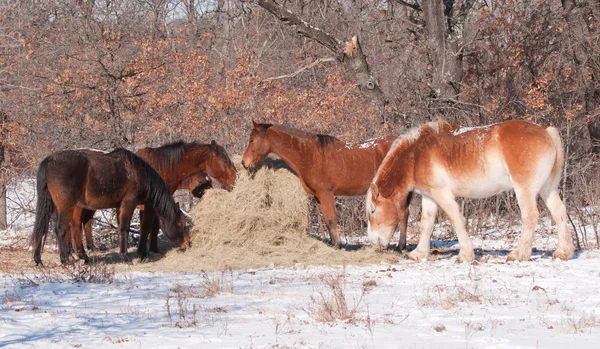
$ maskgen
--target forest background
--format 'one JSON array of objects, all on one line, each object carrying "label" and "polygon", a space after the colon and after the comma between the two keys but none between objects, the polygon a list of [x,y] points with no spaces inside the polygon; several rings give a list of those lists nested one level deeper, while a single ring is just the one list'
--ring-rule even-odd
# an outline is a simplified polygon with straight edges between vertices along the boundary
[{"label": "forest background", "polygon": [[[600,1],[594,0],[303,0],[299,1],[247,0],[0,0],[0,229],[6,228],[6,184],[34,175],[39,161],[55,150],[82,147],[103,149],[153,147],[177,140],[208,142],[213,139],[225,146],[231,154],[242,153],[246,145],[252,121],[279,123],[316,133],[330,134],[351,143],[378,136],[400,133],[413,126],[442,117],[465,126],[483,125],[517,118],[560,128],[567,157],[561,189],[571,213],[576,216],[575,230],[591,225],[597,231],[600,194]],[[466,216],[505,212],[519,218],[511,193],[493,199],[463,202]],[[342,199],[338,201],[342,226],[360,225],[361,199]]]}]

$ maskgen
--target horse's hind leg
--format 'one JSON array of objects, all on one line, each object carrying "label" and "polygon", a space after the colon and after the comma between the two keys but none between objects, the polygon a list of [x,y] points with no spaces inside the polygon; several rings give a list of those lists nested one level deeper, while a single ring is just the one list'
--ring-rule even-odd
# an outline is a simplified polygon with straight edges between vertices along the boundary
[{"label": "horse's hind leg", "polygon": [[340,238],[336,220],[335,198],[332,192],[322,192],[317,194],[318,199],[321,210],[333,244],[336,248],[341,246],[341,240]]},{"label": "horse's hind leg", "polygon": [[77,252],[79,258],[85,261],[86,264],[89,263],[89,259],[84,249],[83,244],[81,231],[82,221],[84,215],[87,210],[84,209],[78,206],[76,206],[74,210],[73,217],[69,230],[73,238]]},{"label": "horse's hind leg", "polygon": [[573,255],[574,249],[571,237],[568,231],[566,221],[567,215],[565,206],[559,195],[558,189],[554,189],[549,192],[542,192],[540,193],[557,225],[558,235],[558,244],[557,248],[553,254],[553,258],[559,258],[563,260],[567,260]]},{"label": "horse's hind leg", "polygon": [[523,223],[522,233],[516,248],[507,256],[507,261],[529,261],[532,251],[532,245],[534,237],[535,227],[537,223],[539,215],[536,199],[537,193],[529,189],[523,189],[519,187],[515,187],[515,192],[520,209]]},{"label": "horse's hind leg", "polygon": [[465,228],[465,219],[461,212],[458,204],[456,201],[454,196],[450,190],[439,190],[432,193],[433,198],[447,215],[449,218],[458,238],[460,250],[457,259],[458,263],[466,262],[470,262],[474,261],[475,257],[472,242]]},{"label": "horse's hind leg", "polygon": [[86,248],[92,252],[95,248],[93,242],[92,232],[92,228],[93,218],[95,211],[85,209],[82,211],[82,215],[81,218],[84,232],[86,240]]},{"label": "horse's hind leg", "polygon": [[[58,210],[59,214],[58,215],[60,222],[57,222],[56,226],[57,242],[59,249],[60,259],[63,264],[69,261],[70,254],[67,246],[71,237],[72,222],[74,210],[73,206],[63,210]],[[79,222],[78,218],[77,220],[78,224]]]}]

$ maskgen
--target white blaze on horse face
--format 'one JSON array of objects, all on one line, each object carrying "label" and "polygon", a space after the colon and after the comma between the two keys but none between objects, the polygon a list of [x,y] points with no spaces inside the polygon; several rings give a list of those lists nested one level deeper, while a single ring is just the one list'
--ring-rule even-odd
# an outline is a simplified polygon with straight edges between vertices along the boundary
[{"label": "white blaze on horse face", "polygon": [[396,207],[395,206],[390,198],[383,198],[380,196],[376,199],[372,198],[370,189],[367,194],[366,205],[368,228],[367,226],[368,239],[374,246],[386,249],[390,242],[399,220]]}]

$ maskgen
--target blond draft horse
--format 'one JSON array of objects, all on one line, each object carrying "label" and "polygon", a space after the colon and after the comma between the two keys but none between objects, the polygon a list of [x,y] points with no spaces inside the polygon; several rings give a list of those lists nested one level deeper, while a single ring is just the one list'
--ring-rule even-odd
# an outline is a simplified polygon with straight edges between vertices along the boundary
[{"label": "blond draft horse", "polygon": [[278,155],[298,176],[306,192],[316,197],[322,211],[328,231],[334,245],[341,246],[341,241],[336,222],[335,195],[350,196],[364,195],[367,191],[370,183],[376,171],[396,137],[392,136],[372,140],[359,144],[351,145],[327,135],[317,135],[277,125],[267,124],[258,124],[253,121],[253,129],[250,135],[249,143],[242,159],[242,165],[246,168],[254,167],[270,153]]},{"label": "blond draft horse", "polygon": [[509,121],[484,127],[462,128],[442,120],[429,123],[398,138],[379,168],[367,194],[366,207],[368,218],[368,238],[374,244],[384,247],[388,245],[399,222],[405,225],[408,218],[409,193],[414,192],[422,195],[421,235],[417,248],[410,252],[409,257],[417,261],[428,257],[430,249],[430,238],[439,206],[447,214],[458,237],[460,250],[457,262],[469,262],[474,260],[473,246],[465,228],[465,221],[455,197],[485,198],[514,188],[523,221],[523,232],[516,248],[508,255],[507,260],[526,261],[531,257],[534,231],[539,215],[536,202],[537,194],[542,197],[558,227],[559,243],[552,257],[566,260],[573,255],[574,249],[566,224],[566,209],[560,197],[558,188],[564,156],[559,130],[553,127],[545,129],[538,125],[523,121]]}]

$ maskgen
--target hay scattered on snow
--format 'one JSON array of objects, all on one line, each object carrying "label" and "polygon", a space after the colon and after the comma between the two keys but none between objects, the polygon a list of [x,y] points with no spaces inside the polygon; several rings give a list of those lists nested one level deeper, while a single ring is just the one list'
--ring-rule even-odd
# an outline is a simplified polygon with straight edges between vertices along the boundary
[{"label": "hay scattered on snow", "polygon": [[144,264],[153,270],[175,271],[216,270],[228,267],[235,269],[258,268],[271,265],[280,266],[289,266],[297,264],[347,264],[376,263],[386,260],[391,262],[399,259],[396,254],[389,252],[380,253],[371,248],[365,248],[355,251],[337,250],[308,235],[307,231],[309,208],[308,197],[296,176],[281,164],[280,160],[267,159],[266,163],[251,177],[247,171],[240,168],[241,156],[234,156],[233,160],[238,168],[238,177],[234,189],[230,192],[220,189],[211,189],[206,192],[202,199],[193,209],[191,213],[194,220],[194,226],[191,231],[192,237],[192,248],[184,252],[171,251],[163,258],[153,263]]}]

